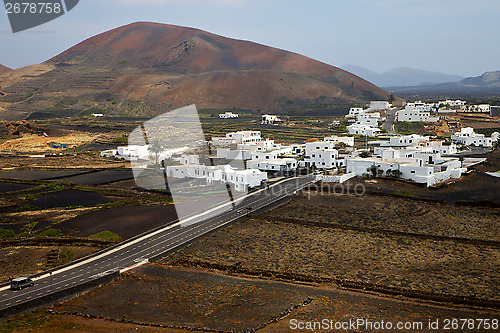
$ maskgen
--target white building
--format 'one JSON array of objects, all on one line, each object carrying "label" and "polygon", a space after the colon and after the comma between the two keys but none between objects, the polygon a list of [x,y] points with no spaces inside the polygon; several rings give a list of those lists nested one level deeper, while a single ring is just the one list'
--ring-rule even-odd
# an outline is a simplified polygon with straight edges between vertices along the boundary
[{"label": "white building", "polygon": [[480,113],[490,113],[491,111],[491,106],[488,104],[481,104],[479,105],[470,105],[462,107],[461,112]]},{"label": "white building", "polygon": [[430,112],[423,109],[423,108],[410,105],[406,105],[405,109],[397,111],[397,117],[398,121],[403,122],[435,122],[439,121],[439,117],[431,117]]},{"label": "white building", "polygon": [[387,110],[391,108],[391,104],[389,102],[385,101],[371,101],[370,104],[369,110],[372,111],[378,111]]},{"label": "white building", "polygon": [[218,182],[221,183],[225,182],[230,184],[231,188],[237,191],[245,191],[250,187],[256,187],[261,185],[263,181],[267,181],[267,173],[255,169],[237,170],[228,165],[211,166],[201,165],[178,165],[174,166],[167,166],[166,171],[167,177],[174,178],[192,178],[203,179],[210,183]]},{"label": "white building", "polygon": [[296,169],[298,164],[297,160],[293,158],[277,158],[279,159],[267,160],[251,160],[247,161],[247,167],[251,169],[257,169],[263,171],[278,171],[283,172],[292,171]]},{"label": "white building", "polygon": [[224,119],[238,118],[238,114],[237,114],[230,112],[226,112],[223,114],[219,114],[219,118]]},{"label": "white building", "polygon": [[[103,151],[100,154],[100,156],[105,157],[113,157],[126,160],[148,159],[156,154],[149,151],[149,145],[129,145],[127,146],[120,146],[115,149]],[[172,155],[181,153],[188,150],[190,148],[186,146],[187,147],[183,147],[165,150],[158,155],[160,160],[171,157]]]},{"label": "white building", "polygon": [[212,138],[211,144],[214,146],[221,146],[233,144],[257,143],[261,141],[261,131],[241,131],[235,132],[227,133],[225,138],[218,137]]},{"label": "white building", "polygon": [[338,159],[339,155],[338,150],[335,149],[335,143],[332,141],[317,141],[315,142],[306,143],[304,160],[300,162],[303,166],[310,167],[314,166],[318,169],[329,169],[341,167],[342,162]]},{"label": "white building", "polygon": [[390,137],[388,141],[381,141],[380,144],[381,147],[404,147],[416,145],[418,143],[424,141],[429,141],[430,138],[426,136],[421,136],[416,134],[412,134],[410,135],[398,136],[394,136]]},{"label": "white building", "polygon": [[348,146],[354,146],[355,140],[354,142],[354,137],[344,136],[338,137],[340,136],[332,136],[328,137],[325,137],[324,140],[325,141],[333,142],[334,144],[339,143],[343,143]]},{"label": "white building", "polygon": [[381,131],[379,128],[366,125],[365,125],[354,124],[347,127],[349,134],[353,134],[358,135],[373,137],[378,135]]},{"label": "white building", "polygon": [[487,147],[492,147],[493,141],[492,137],[487,137],[483,134],[479,134],[475,133],[473,128],[469,127],[465,127],[467,128],[463,128],[458,132],[454,133],[451,137],[452,141],[460,144],[468,146]]},{"label": "white building", "polygon": [[438,104],[440,107],[443,106],[457,107],[460,108],[464,106],[465,106],[466,102],[465,101],[457,100],[448,100],[450,99],[443,101],[439,101]]},{"label": "white building", "polygon": [[392,175],[395,169],[400,173],[402,178],[425,184],[431,186],[447,180],[451,178],[458,179],[466,170],[462,165],[458,158],[444,158],[439,154],[418,152],[410,153],[406,150],[397,150],[390,148],[386,148],[381,153],[381,157],[359,158],[346,158],[346,173],[354,173],[358,176],[362,176],[365,174],[371,174],[372,167],[377,171],[378,175]]},{"label": "white building", "polygon": [[267,115],[262,115],[261,120],[261,124],[265,125],[268,124],[272,125],[276,125],[283,122],[280,118],[274,115],[269,115],[265,114]]},{"label": "white building", "polygon": [[346,116],[346,118],[353,118],[357,117],[358,114],[365,112],[363,109],[364,108],[356,107],[352,107],[354,108],[350,108],[349,112]]}]

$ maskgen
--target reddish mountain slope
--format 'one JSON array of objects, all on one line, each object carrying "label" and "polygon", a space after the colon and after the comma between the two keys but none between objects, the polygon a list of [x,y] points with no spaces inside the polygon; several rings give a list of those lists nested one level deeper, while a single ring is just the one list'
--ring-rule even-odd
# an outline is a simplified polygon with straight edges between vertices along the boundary
[{"label": "reddish mountain slope", "polygon": [[0,75],[7,73],[12,71],[13,70],[9,68],[0,64]]},{"label": "reddish mountain slope", "polygon": [[[280,112],[292,108],[296,111],[322,108],[328,110],[355,104],[365,103],[372,99],[387,99],[390,94],[382,89],[346,71],[298,54],[250,42],[227,38],[196,29],[163,24],[139,22],[120,27],[87,39],[44,63],[50,69],[37,75],[16,77],[11,75],[12,80],[0,80],[0,87],[7,94],[10,101],[19,101],[8,109],[12,116],[22,113],[25,117],[33,111],[42,110],[43,116],[78,115],[81,110],[88,109],[89,99],[102,103],[114,101],[101,106],[109,113],[132,114],[142,116],[164,112],[166,104],[170,108],[193,103],[202,108],[234,108]],[[71,98],[72,104],[52,106],[48,104],[63,98]],[[130,101],[144,104],[140,107],[131,106]]]}]

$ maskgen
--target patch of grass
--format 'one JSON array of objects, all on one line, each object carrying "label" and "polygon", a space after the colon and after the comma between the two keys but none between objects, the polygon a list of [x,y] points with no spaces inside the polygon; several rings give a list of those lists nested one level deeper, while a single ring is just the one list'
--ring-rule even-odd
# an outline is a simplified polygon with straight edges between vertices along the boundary
[{"label": "patch of grass", "polygon": [[53,228],[49,228],[49,229],[43,231],[38,234],[37,237],[60,237],[64,236],[64,235],[61,230]]},{"label": "patch of grass", "polygon": [[34,211],[40,210],[40,208],[31,204],[26,204],[20,207],[15,211],[19,212]]},{"label": "patch of grass", "polygon": [[20,315],[13,318],[8,319],[4,321],[0,322],[0,333],[6,333],[15,332],[23,330],[34,330],[39,329],[52,318],[43,310],[38,310],[32,313]]},{"label": "patch of grass", "polygon": [[394,192],[394,194],[402,197],[413,198],[418,198],[418,195],[408,190],[398,190]]},{"label": "patch of grass", "polygon": [[103,231],[98,233],[90,235],[89,238],[92,239],[99,239],[115,241],[121,241],[121,236],[118,235],[118,234],[108,231]]},{"label": "patch of grass", "polygon": [[8,229],[0,228],[0,239],[4,239],[13,238],[15,237],[15,232],[12,230]]},{"label": "patch of grass", "polygon": [[74,206],[69,206],[64,208],[65,210],[69,210],[83,208],[85,207],[81,205],[76,205]]}]

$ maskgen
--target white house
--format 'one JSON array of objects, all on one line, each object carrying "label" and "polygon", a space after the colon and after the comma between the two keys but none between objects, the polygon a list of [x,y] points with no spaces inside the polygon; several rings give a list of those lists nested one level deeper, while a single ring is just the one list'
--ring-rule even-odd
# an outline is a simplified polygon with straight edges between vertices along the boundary
[{"label": "white house", "polygon": [[228,165],[211,166],[201,165],[179,165],[177,166],[166,166],[166,175],[170,178],[190,178],[205,179],[207,183],[222,182],[228,183],[231,187],[233,189],[237,191],[245,191],[250,187],[260,186],[263,181],[267,181],[267,173],[255,169],[237,170]]},{"label": "white house", "polygon": [[372,137],[377,136],[381,131],[379,128],[366,125],[354,124],[347,127],[349,134],[353,134]]},{"label": "white house", "polygon": [[371,101],[370,104],[369,110],[372,111],[378,111],[387,110],[391,108],[391,104],[389,102],[385,101]]},{"label": "white house", "polygon": [[354,137],[344,136],[338,137],[340,136],[332,136],[328,137],[325,137],[324,140],[325,141],[333,142],[334,144],[339,143],[343,143],[348,146],[354,146]]},{"label": "white house", "polygon": [[222,138],[218,137],[212,138],[211,144],[214,146],[221,146],[234,144],[257,143],[261,141],[261,131],[240,131],[236,132],[226,133],[226,137]]},{"label": "white house", "polygon": [[439,117],[431,117],[430,112],[425,110],[420,107],[410,105],[406,105],[405,109],[397,111],[397,117],[398,121],[405,122],[435,122],[439,121]]},{"label": "white house", "polygon": [[353,118],[357,117],[357,115],[364,112],[363,108],[357,107],[352,107],[354,108],[350,108],[349,113],[344,117],[349,118]]},{"label": "white house", "polygon": [[468,146],[487,147],[491,147],[493,144],[493,140],[491,137],[487,137],[483,134],[479,134],[475,133],[473,128],[469,127],[465,127],[460,130],[460,132],[456,132],[451,136],[451,140],[460,144]]},{"label": "white house", "polygon": [[381,141],[380,144],[381,147],[402,147],[411,146],[417,144],[418,142],[425,141],[429,141],[430,138],[426,136],[421,136],[416,134],[412,134],[410,135],[398,136],[394,136],[390,137],[388,141]]},{"label": "white house", "polygon": [[257,169],[263,171],[279,171],[283,172],[296,170],[297,166],[297,160],[293,158],[278,158],[280,159],[268,160],[251,160],[247,161],[247,167],[251,169]]},{"label": "white house", "polygon": [[274,115],[269,115],[265,114],[267,115],[262,115],[261,120],[261,124],[265,125],[268,124],[272,125],[276,125],[282,122],[283,122],[280,118]]},{"label": "white house", "polygon": [[225,158],[228,160],[247,160],[251,158],[252,154],[250,150],[248,149],[238,149],[232,150],[229,148],[217,148],[216,153],[217,158]]},{"label": "white house", "polygon": [[306,143],[305,152],[305,156],[303,161],[301,161],[304,166],[314,166],[319,169],[330,169],[340,167],[342,163],[338,159],[339,155],[338,150],[335,149],[335,143],[332,141],[318,141],[314,142]]},{"label": "white house", "polygon": [[219,114],[219,118],[224,119],[238,118],[238,114],[237,114],[230,112],[226,112],[222,114]]}]

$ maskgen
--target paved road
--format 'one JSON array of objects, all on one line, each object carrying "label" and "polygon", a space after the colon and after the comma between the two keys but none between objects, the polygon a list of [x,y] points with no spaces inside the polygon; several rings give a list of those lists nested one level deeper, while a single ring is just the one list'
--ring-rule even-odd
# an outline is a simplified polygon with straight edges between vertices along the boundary
[{"label": "paved road", "polygon": [[267,206],[293,193],[303,187],[313,183],[313,177],[310,175],[284,180],[271,186],[267,189],[251,193],[237,203],[234,208],[227,211],[223,205],[214,208],[204,213],[190,218],[184,223],[178,223],[153,232],[96,256],[57,271],[51,275],[47,274],[35,279],[34,286],[17,291],[13,291],[5,288],[0,289],[0,309],[11,307],[46,295],[76,286],[114,272],[130,269],[147,261],[149,257],[156,256],[173,249],[209,232],[248,214],[250,207],[252,211]]},{"label": "paved road", "polygon": [[396,113],[398,109],[397,108],[393,108],[386,112],[386,121],[383,123],[382,128],[386,130],[387,130],[388,134],[395,135],[397,135],[397,132],[394,131],[394,123],[396,115]]}]

